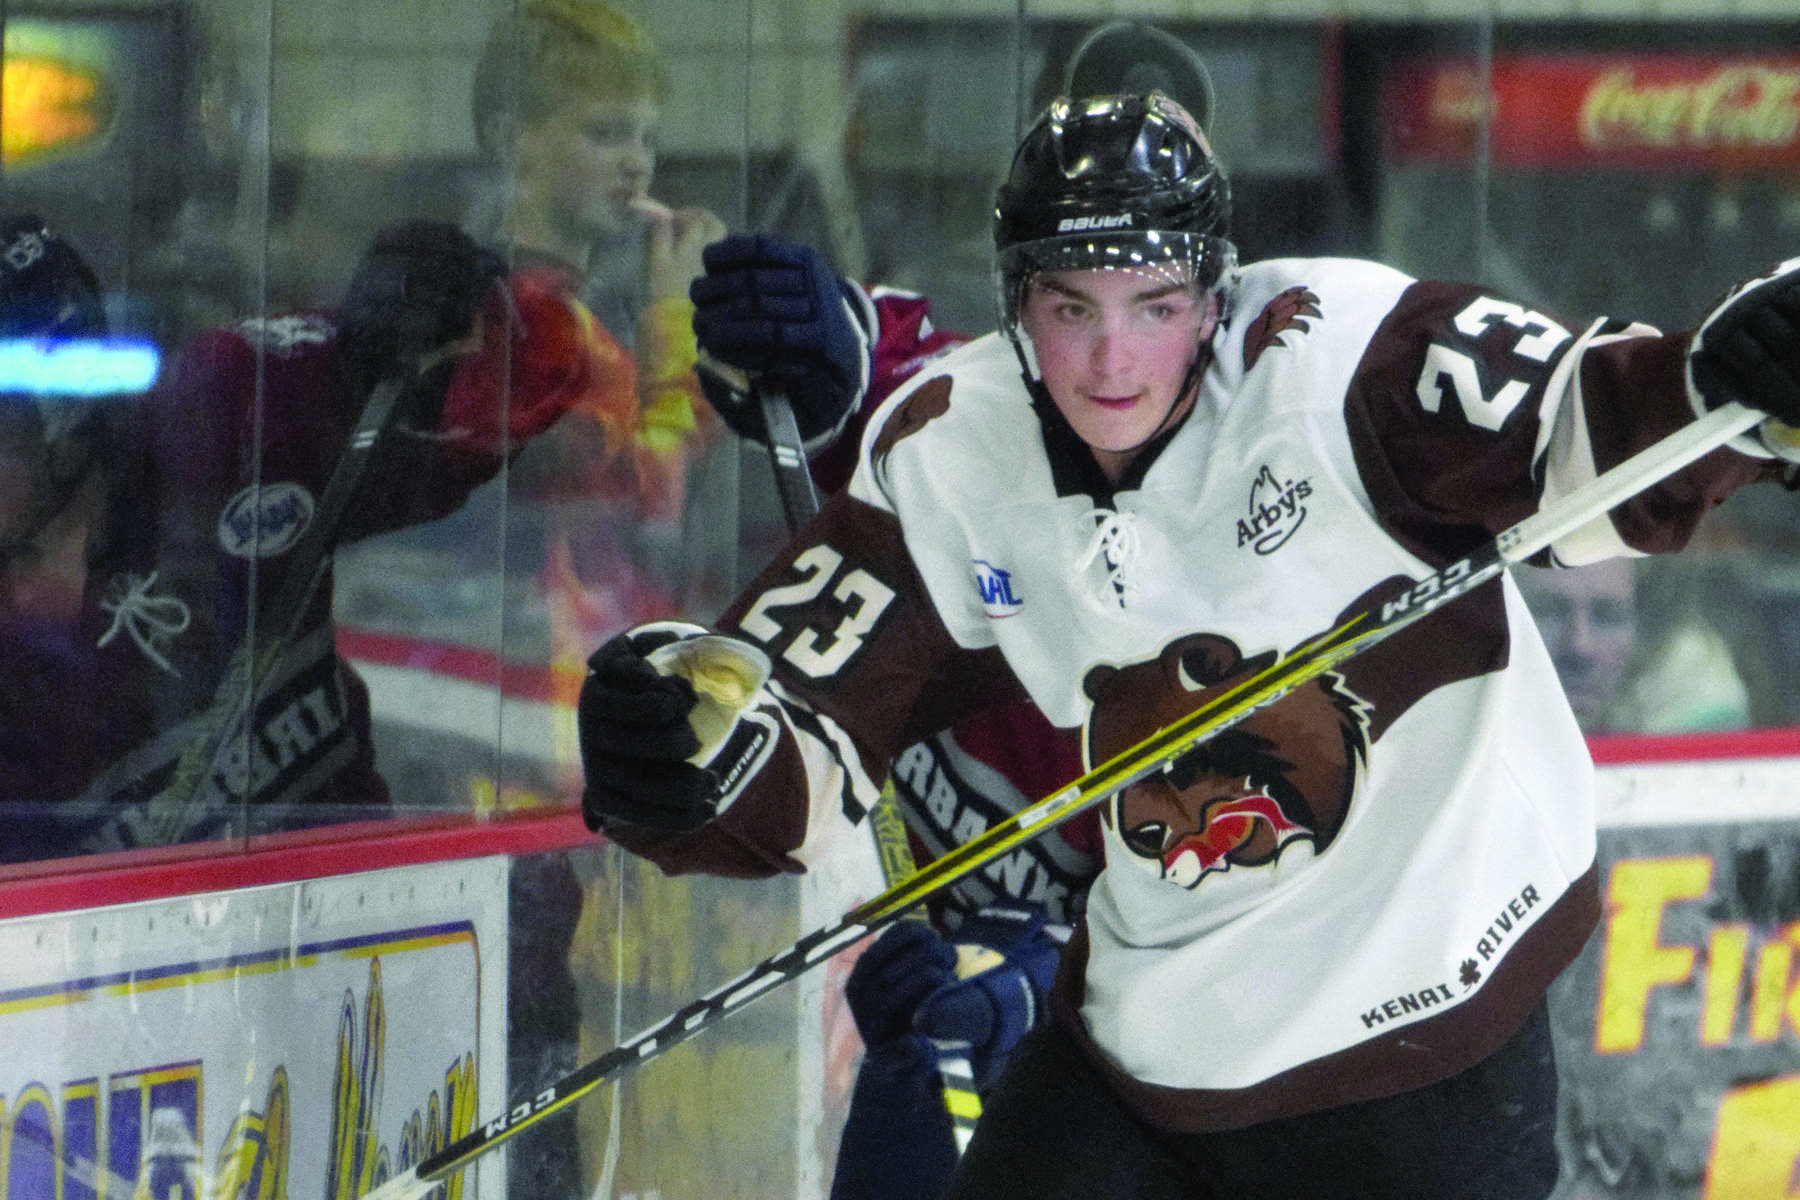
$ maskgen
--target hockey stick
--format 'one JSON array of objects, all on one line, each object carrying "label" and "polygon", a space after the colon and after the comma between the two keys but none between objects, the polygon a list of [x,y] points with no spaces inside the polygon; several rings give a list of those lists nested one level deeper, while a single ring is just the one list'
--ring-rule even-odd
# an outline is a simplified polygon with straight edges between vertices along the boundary
[{"label": "hockey stick", "polygon": [[[818,512],[819,500],[809,469],[803,443],[789,397],[766,374],[751,383],[763,415],[770,460],[789,531],[796,531]],[[953,1142],[959,1154],[966,1147],[981,1109],[967,1044],[930,1040]],[[870,815],[885,886],[893,887],[916,870],[904,823],[887,788]],[[913,909],[906,915],[928,920],[922,909]]]},{"label": "hockey stick", "polygon": [[392,432],[424,360],[421,354],[403,355],[404,368],[377,382],[362,410],[305,531],[292,550],[280,587],[238,644],[193,739],[177,761],[171,777],[148,817],[152,845],[172,844],[191,832],[204,814],[194,810],[218,766],[235,727],[254,713],[256,684],[271,673],[290,642],[328,572],[352,504]]},{"label": "hockey stick", "polygon": [[[949,1118],[953,1143],[959,1156],[966,1148],[982,1110],[967,1042],[930,1039],[945,1109]],[[885,884],[892,889],[917,871],[903,816],[899,813],[891,785],[886,786],[869,815]],[[923,907],[914,907],[899,915],[904,918],[930,923]]]},{"label": "hockey stick", "polygon": [[808,466],[803,443],[789,397],[765,374],[752,382],[751,388],[759,404],[764,419],[768,450],[778,492],[790,530],[796,530],[818,512],[819,501]]},{"label": "hockey stick", "polygon": [[459,1169],[612,1078],[683,1041],[896,919],[940,890],[1120,790],[1167,767],[1193,747],[1496,576],[1763,420],[1763,414],[1729,403],[1662,440],[1510,528],[1469,555],[1428,576],[1397,597],[1355,615],[1082,776],[1063,789],[1021,811],[850,912],[833,925],[814,932],[513,1107],[369,1193],[363,1200],[415,1200]]}]

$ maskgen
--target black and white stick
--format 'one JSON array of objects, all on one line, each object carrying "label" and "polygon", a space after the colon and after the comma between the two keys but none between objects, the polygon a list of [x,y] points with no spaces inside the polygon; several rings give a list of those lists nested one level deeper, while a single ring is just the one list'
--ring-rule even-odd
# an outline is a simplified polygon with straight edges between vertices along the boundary
[{"label": "black and white stick", "polygon": [[828,927],[816,931],[501,1114],[367,1194],[364,1200],[415,1200],[470,1163],[609,1080],[702,1031],[887,924],[960,879],[1118,791],[1169,766],[1195,746],[1489,580],[1758,423],[1764,414],[1730,403],[1654,445],[1507,530],[1466,557],[1419,581],[1402,595],[1356,615],[1040,801],[943,856]]},{"label": "black and white stick", "polygon": [[770,460],[784,513],[791,530],[796,530],[818,512],[819,500],[808,466],[804,446],[790,400],[773,378],[765,374],[750,384],[763,415]]}]

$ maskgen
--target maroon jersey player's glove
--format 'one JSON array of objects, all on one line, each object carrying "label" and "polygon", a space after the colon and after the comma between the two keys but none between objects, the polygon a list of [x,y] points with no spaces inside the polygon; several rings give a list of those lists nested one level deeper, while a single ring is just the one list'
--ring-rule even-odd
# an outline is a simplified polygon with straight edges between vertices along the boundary
[{"label": "maroon jersey player's glove", "polygon": [[[400,372],[412,372],[432,352],[469,338],[481,298],[505,276],[505,264],[452,224],[408,219],[378,231],[360,260],[338,309],[339,347],[345,379],[355,396],[367,396],[377,383]],[[450,372],[446,367],[431,388],[421,390],[408,423],[427,429],[436,423]]]},{"label": "maroon jersey player's glove", "polygon": [[578,729],[585,780],[583,804],[587,824],[597,831],[616,821],[668,833],[696,828],[715,816],[716,778],[686,760],[700,748],[688,716],[697,703],[697,691],[687,679],[659,673],[645,655],[659,643],[659,636],[627,633],[609,639],[590,657],[578,704]]}]

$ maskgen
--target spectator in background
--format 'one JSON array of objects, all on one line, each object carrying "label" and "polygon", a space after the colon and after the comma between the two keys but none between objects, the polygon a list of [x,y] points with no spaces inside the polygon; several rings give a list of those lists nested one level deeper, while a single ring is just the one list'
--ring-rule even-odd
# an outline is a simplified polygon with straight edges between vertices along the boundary
[{"label": "spectator in background", "polygon": [[[507,569],[536,573],[547,617],[549,661],[560,701],[574,704],[591,646],[629,624],[669,615],[685,604],[689,554],[682,523],[690,468],[717,440],[718,423],[701,397],[688,285],[702,271],[701,251],[726,230],[710,211],[667,205],[649,195],[655,166],[654,133],[668,85],[664,66],[648,34],[630,15],[599,0],[525,0],[492,26],[474,73],[471,119],[490,176],[468,224],[477,237],[503,248],[518,267],[586,305],[601,336],[619,344],[635,364],[635,379],[578,410],[520,457],[507,476]],[[568,961],[585,894],[566,853],[522,858],[512,872],[509,1010],[509,1095],[540,1087],[575,1066],[580,1028],[578,983]],[[550,1200],[577,1200],[584,1192],[574,1111],[545,1123],[509,1161],[509,1192]],[[572,735],[562,755],[568,775],[556,784],[572,796],[578,784]],[[612,885],[610,879],[594,886],[596,905]],[[595,1015],[589,1025],[611,1029],[608,1016]]]},{"label": "spectator in background", "polygon": [[1632,560],[1616,558],[1565,571],[1520,571],[1514,573],[1554,662],[1572,708],[1585,733],[1612,731],[1637,628],[1636,601]]},{"label": "spectator in background", "polygon": [[[1636,572],[1647,567],[1620,557],[1570,569],[1514,572],[1583,731],[1589,735],[1624,732],[1660,733],[1743,728],[1748,722],[1748,697],[1724,640],[1696,608],[1684,604],[1667,613],[1640,614],[1641,597]],[[1653,564],[1664,572],[1684,570],[1689,564],[1673,562]]]},{"label": "spectator in background", "polygon": [[[638,367],[638,402],[631,411],[581,414],[538,455],[560,450],[548,464],[526,460],[527,484],[548,495],[577,496],[618,484],[602,470],[628,449],[635,472],[638,515],[665,522],[680,513],[689,438],[701,428],[688,283],[702,272],[700,251],[726,231],[719,218],[700,208],[670,208],[647,193],[655,166],[654,131],[667,85],[664,69],[647,34],[625,12],[591,0],[529,0],[493,26],[477,68],[472,103],[477,140],[495,176],[471,223],[477,236],[507,246],[516,258],[566,269],[574,291],[612,337],[633,353]],[[622,415],[631,419],[600,455],[570,442],[619,421]]]}]

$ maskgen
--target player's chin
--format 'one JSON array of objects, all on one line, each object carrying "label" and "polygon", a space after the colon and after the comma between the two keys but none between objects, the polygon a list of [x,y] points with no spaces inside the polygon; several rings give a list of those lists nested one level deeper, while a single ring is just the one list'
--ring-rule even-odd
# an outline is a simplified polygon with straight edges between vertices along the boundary
[{"label": "player's chin", "polygon": [[1161,414],[1153,411],[1145,402],[1139,401],[1120,409],[1111,409],[1094,412],[1088,426],[1086,440],[1091,447],[1109,452],[1123,452],[1137,448],[1159,428]]}]

